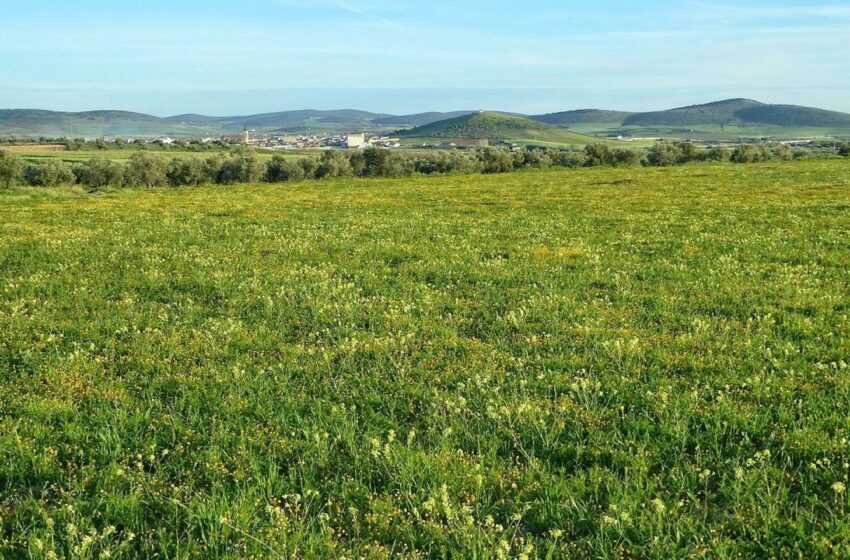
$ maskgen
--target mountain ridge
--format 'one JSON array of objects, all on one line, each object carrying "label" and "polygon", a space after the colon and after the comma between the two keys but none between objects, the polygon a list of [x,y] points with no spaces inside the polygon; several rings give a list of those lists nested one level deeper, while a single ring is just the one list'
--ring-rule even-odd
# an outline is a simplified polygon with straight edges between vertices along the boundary
[{"label": "mountain ridge", "polygon": [[[245,128],[271,133],[326,133],[359,132],[387,133],[426,126],[443,121],[475,115],[477,111],[426,112],[407,115],[395,115],[351,109],[331,110],[312,109],[263,113],[252,115],[218,117],[198,114],[185,114],[162,117],[137,112],[117,110],[102,110],[75,112],[34,109],[0,109],[0,135],[33,137],[44,136],[92,137],[109,136],[210,136],[234,134]],[[634,112],[597,109],[582,109],[528,116],[513,113],[493,112],[588,134],[602,134],[613,131],[640,132],[642,128],[655,133],[668,128],[687,130],[696,127],[772,127],[777,130],[850,128],[850,114],[805,106],[782,104],[767,104],[744,98],[735,98],[660,111]]]}]

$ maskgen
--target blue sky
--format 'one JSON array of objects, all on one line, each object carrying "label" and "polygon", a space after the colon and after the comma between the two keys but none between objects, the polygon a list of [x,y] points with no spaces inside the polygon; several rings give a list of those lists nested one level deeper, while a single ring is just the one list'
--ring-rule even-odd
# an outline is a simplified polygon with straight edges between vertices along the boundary
[{"label": "blue sky", "polygon": [[0,0],[0,107],[68,110],[125,109],[165,115],[187,112],[226,115],[309,108],[324,109],[353,108],[392,113],[481,108],[533,113],[592,107],[645,111],[733,97],[818,106],[850,112],[850,0],[817,1],[599,0],[457,0],[453,1],[357,0],[148,0],[143,2]]}]

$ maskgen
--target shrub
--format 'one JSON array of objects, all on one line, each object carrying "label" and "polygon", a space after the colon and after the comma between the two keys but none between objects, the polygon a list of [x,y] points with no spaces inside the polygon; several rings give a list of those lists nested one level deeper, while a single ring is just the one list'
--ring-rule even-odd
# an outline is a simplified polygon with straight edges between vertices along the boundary
[{"label": "shrub", "polygon": [[6,151],[0,149],[0,185],[7,188],[20,182],[23,168],[23,165],[20,159]]},{"label": "shrub", "polygon": [[788,145],[784,144],[777,144],[773,149],[774,155],[781,161],[786,161],[790,160],[793,156],[792,152]]},{"label": "shrub", "polygon": [[53,187],[65,184],[70,184],[74,183],[75,179],[71,166],[63,161],[57,160],[51,160],[43,163],[37,163],[28,165],[25,169],[24,174],[24,178],[27,183],[32,186],[43,187]]},{"label": "shrub", "polygon": [[251,183],[259,181],[263,176],[265,172],[264,166],[257,160],[256,156],[249,148],[235,149],[228,158],[223,161],[218,176],[218,182],[223,184],[244,183]]},{"label": "shrub", "polygon": [[839,147],[838,152],[839,155],[847,157],[850,156],[850,143],[844,143]]},{"label": "shrub", "polygon": [[526,149],[519,151],[521,167],[524,167],[538,169],[546,169],[552,166],[552,159],[546,149]]},{"label": "shrub", "polygon": [[111,186],[118,186],[123,183],[124,175],[124,167],[116,163],[101,157],[94,157],[80,164],[74,168],[74,172],[77,182],[93,190],[104,188]]},{"label": "shrub", "polygon": [[364,162],[364,167],[362,171],[363,176],[370,177],[393,177],[405,174],[405,162],[401,156],[388,150],[372,147],[363,150]]},{"label": "shrub", "polygon": [[303,181],[305,178],[305,170],[298,162],[287,158],[280,154],[275,154],[270,162],[267,164],[265,177],[265,181],[270,183],[283,182],[292,182]]},{"label": "shrub", "polygon": [[327,150],[322,153],[315,174],[317,178],[334,177],[342,177],[351,176],[352,172],[349,158],[343,152],[336,150]]},{"label": "shrub", "polygon": [[198,185],[211,182],[204,161],[191,157],[184,158],[174,157],[168,164],[165,172],[169,184],[174,187]]},{"label": "shrub", "polygon": [[610,148],[606,144],[598,143],[587,144],[585,148],[585,156],[584,167],[590,167],[605,166],[614,164]]},{"label": "shrub", "polygon": [[757,146],[744,144],[736,147],[733,151],[730,158],[732,162],[741,164],[765,161],[769,158],[766,147],[764,146]]},{"label": "shrub", "polygon": [[657,167],[676,165],[687,163],[696,160],[698,154],[696,146],[688,142],[676,141],[659,141],[648,151],[646,160],[648,165]]},{"label": "shrub", "polygon": [[730,158],[730,150],[722,146],[714,146],[702,152],[699,157],[702,161],[728,162]]},{"label": "shrub", "polygon": [[611,159],[614,165],[619,166],[630,166],[639,165],[641,162],[641,153],[635,150],[625,149],[618,149],[613,152]]},{"label": "shrub", "polygon": [[512,171],[514,166],[511,153],[503,149],[489,147],[480,149],[476,153],[477,158],[480,162],[482,172],[486,174],[500,173],[504,173]]},{"label": "shrub", "polygon": [[143,152],[137,152],[131,155],[130,161],[126,168],[124,180],[126,186],[133,187],[141,187],[152,188],[168,185],[167,168],[167,163],[162,159]]},{"label": "shrub", "polygon": [[560,167],[571,168],[576,168],[585,166],[586,162],[586,154],[581,152],[570,150],[571,151],[563,150],[555,153],[553,157],[553,164]]}]

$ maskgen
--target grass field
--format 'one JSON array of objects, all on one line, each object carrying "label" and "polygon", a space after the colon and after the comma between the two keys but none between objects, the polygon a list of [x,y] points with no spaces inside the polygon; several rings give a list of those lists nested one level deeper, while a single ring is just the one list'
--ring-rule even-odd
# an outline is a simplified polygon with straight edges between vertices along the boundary
[{"label": "grass field", "polygon": [[0,196],[0,558],[850,558],[850,417],[850,167],[845,160],[809,161],[749,166],[705,165],[657,169],[597,169],[467,177],[461,176],[83,194],[73,190],[12,190]]}]

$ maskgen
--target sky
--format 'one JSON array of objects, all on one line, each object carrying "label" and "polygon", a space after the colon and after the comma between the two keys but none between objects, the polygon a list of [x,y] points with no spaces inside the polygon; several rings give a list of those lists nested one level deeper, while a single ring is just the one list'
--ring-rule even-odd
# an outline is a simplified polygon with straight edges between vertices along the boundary
[{"label": "sky", "polygon": [[193,112],[219,116],[290,110],[354,108],[384,113],[487,109],[537,114],[585,107],[636,111],[656,110],[741,96],[766,102],[800,104],[850,112],[850,0],[832,1],[584,0],[214,0],[76,1],[0,0],[0,108],[35,108],[73,111],[103,109],[131,110],[163,116]]}]

